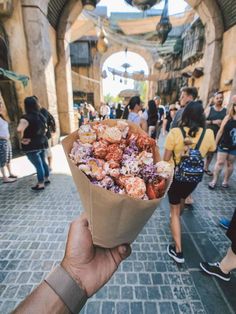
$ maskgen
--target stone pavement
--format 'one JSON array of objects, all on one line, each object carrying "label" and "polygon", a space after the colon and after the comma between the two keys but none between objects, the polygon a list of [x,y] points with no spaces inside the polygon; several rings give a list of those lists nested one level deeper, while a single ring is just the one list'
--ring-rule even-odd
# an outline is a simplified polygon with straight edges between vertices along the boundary
[{"label": "stone pavement", "polygon": [[[224,231],[218,225],[218,219],[222,216],[231,217],[235,206],[236,180],[235,175],[228,190],[219,187],[213,191],[208,190],[207,185],[209,178],[205,178],[194,194],[195,205],[193,210],[186,210],[182,216],[183,230],[183,240],[186,263],[182,266],[177,266],[175,262],[170,259],[166,252],[166,248],[171,240],[169,225],[169,208],[167,200],[163,201],[132,246],[133,253],[121,266],[109,283],[88,301],[83,311],[84,314],[109,314],[116,313],[127,314],[132,313],[137,314],[206,313],[223,314],[236,313],[236,275],[232,275],[232,280],[228,283],[212,278],[202,273],[199,268],[199,262],[203,260],[217,261],[224,256],[229,243]],[[61,147],[59,145],[54,148],[54,169],[51,179],[52,183],[45,191],[37,193],[29,190],[36,180],[33,174],[33,169],[24,156],[13,160],[13,167],[20,178],[16,183],[5,185],[0,183],[0,313],[7,314],[31,291],[39,284],[46,275],[61,259],[63,255],[69,222],[81,212],[82,208],[79,198],[68,169]]]}]

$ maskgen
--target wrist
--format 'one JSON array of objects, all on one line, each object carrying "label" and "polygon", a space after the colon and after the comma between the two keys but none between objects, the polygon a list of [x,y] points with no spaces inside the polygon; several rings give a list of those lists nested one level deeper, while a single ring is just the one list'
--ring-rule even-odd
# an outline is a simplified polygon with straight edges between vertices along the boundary
[{"label": "wrist", "polygon": [[61,265],[58,265],[44,280],[47,284],[60,298],[72,314],[76,314],[80,312],[87,300],[87,295],[85,291],[81,287]]},{"label": "wrist", "polygon": [[85,291],[86,295],[88,296],[88,295],[85,285],[84,286],[82,279],[81,281],[81,276],[78,275],[78,271],[74,271],[73,267],[66,261],[68,260],[63,259],[60,265],[61,265],[61,266],[71,277],[78,285],[81,289]]}]

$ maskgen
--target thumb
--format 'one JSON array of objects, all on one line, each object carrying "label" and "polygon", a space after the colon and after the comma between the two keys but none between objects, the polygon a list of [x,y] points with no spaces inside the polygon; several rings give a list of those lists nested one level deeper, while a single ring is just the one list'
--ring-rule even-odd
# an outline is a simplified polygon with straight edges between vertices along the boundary
[{"label": "thumb", "polygon": [[111,253],[115,262],[117,266],[118,267],[121,262],[122,261],[128,257],[131,253],[131,248],[129,244],[124,244],[112,249],[111,248]]}]

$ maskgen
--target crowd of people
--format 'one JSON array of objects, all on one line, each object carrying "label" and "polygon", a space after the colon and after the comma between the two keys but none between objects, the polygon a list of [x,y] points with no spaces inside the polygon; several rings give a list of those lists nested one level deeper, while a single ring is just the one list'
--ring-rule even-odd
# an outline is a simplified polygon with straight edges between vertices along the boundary
[{"label": "crowd of people", "polygon": [[[111,107],[106,103],[101,104],[99,114],[90,107],[84,118],[84,108],[79,109],[79,126],[89,121],[119,118],[126,119],[140,126],[147,134],[158,142],[161,132],[165,137],[163,160],[172,163],[175,168],[173,181],[168,192],[168,196],[170,207],[170,225],[173,241],[167,248],[168,255],[177,263],[185,263],[181,237],[181,215],[188,199],[190,204],[194,202],[191,195],[197,188],[202,179],[202,174],[212,177],[212,181],[208,184],[210,190],[216,189],[220,171],[224,168],[224,174],[221,186],[225,189],[230,187],[230,178],[233,172],[236,155],[236,95],[231,98],[230,103],[225,106],[222,92],[215,93],[214,97],[205,108],[199,99],[197,89],[193,87],[184,87],[181,91],[179,102],[164,107],[161,103],[159,95],[148,101],[146,109],[139,96],[132,97],[125,107],[120,104]],[[39,286],[35,292],[30,296],[16,309],[15,313],[29,313],[32,306],[40,308],[45,305],[40,301],[42,296],[49,306],[58,302],[58,307],[61,308],[66,305],[72,312],[82,306],[86,300],[90,296],[106,283],[117,268],[120,262],[130,254],[130,247],[125,245],[109,250],[102,249],[96,250],[93,245],[86,218],[81,218],[71,225],[64,259],[56,273]],[[31,188],[38,191],[44,190],[46,185],[50,183],[51,154],[50,149],[50,138],[56,130],[55,121],[52,116],[46,109],[41,107],[39,100],[36,96],[26,97],[24,104],[25,113],[21,118],[17,129],[22,149],[37,171],[37,184]],[[201,262],[200,266],[202,270],[223,280],[230,281],[230,271],[236,268],[236,211],[230,221],[225,219],[221,225],[228,229],[227,234],[232,244],[222,261],[218,263]],[[7,119],[4,115],[4,107],[0,97],[0,165],[4,183],[13,183],[17,178],[12,172],[10,167],[11,153],[10,137]],[[193,175],[193,165],[183,181],[183,175],[180,171],[181,167],[188,165],[190,154],[197,162],[200,170]],[[81,291],[76,302],[69,297],[71,288],[77,285]],[[211,172],[210,167],[215,153],[216,161]],[[58,289],[58,284],[64,285],[64,289]],[[78,246],[78,253],[72,257]],[[55,293],[51,296],[50,287]]]}]

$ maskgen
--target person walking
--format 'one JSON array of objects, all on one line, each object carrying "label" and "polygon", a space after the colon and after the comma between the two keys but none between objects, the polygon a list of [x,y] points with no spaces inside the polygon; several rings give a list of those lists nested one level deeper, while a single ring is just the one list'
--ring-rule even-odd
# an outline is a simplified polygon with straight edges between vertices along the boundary
[{"label": "person walking", "polygon": [[50,184],[49,175],[49,169],[47,164],[45,160],[45,151],[48,147],[48,140],[46,134],[47,126],[45,117],[40,113],[40,108],[38,102],[34,96],[25,98],[24,103],[25,114],[21,118],[17,130],[19,132],[22,148],[30,162],[35,166],[37,173],[37,177],[38,181],[36,185],[30,188],[36,191],[44,190],[45,184]]},{"label": "person walking", "polygon": [[221,279],[225,281],[230,281],[231,274],[229,273],[233,270],[236,269],[236,208],[233,215],[233,216],[229,225],[229,227],[226,233],[227,237],[229,238],[231,242],[231,246],[224,257],[221,261],[221,262],[212,263],[208,262],[202,262],[201,261],[200,266],[203,271],[209,275],[211,275]]},{"label": "person walking", "polygon": [[[3,100],[0,93],[0,167],[3,179],[3,183],[12,183],[16,181],[17,177],[12,172],[10,163],[12,158],[12,149],[10,139],[9,126],[6,118],[4,113],[5,113]],[[7,175],[7,170],[9,174],[9,176],[7,176]]]},{"label": "person walking", "polygon": [[157,116],[156,133],[156,137],[158,141],[161,132],[163,121],[165,117],[165,108],[162,104],[161,106],[161,99],[158,95],[154,97],[154,101],[157,109]]},{"label": "person walking", "polygon": [[148,103],[147,117],[148,133],[148,134],[151,138],[156,139],[156,132],[157,134],[156,128],[158,119],[157,108],[154,100],[150,100]]},{"label": "person walking", "polygon": [[[212,130],[213,130],[215,139],[217,134],[219,130],[222,122],[226,115],[226,108],[223,107],[223,102],[224,98],[222,92],[217,92],[216,94],[215,92],[214,102],[214,106],[207,108],[205,112],[206,118],[207,127]],[[205,164],[205,173],[210,176],[214,175],[213,174],[209,169],[209,167],[214,155],[214,152],[207,154],[207,156]]]},{"label": "person walking", "polygon": [[[198,92],[196,88],[194,87],[183,87],[181,90],[180,96],[180,100],[179,98],[181,108],[177,111],[175,117],[172,122],[171,127],[171,128],[175,128],[178,127],[181,122],[182,116],[184,111],[188,104],[189,103],[195,100],[198,96]],[[185,205],[188,206],[192,206],[192,205],[194,202],[192,197],[191,194],[186,198],[185,203]]]},{"label": "person walking", "polygon": [[48,141],[48,147],[45,151],[45,156],[48,162],[49,170],[52,171],[52,149],[51,151],[52,143],[52,137],[55,132],[56,134],[56,123],[54,118],[52,115],[46,108],[42,107],[37,96],[34,96],[40,108],[40,113],[45,117],[46,121],[47,129],[46,134]]},{"label": "person walking", "polygon": [[108,119],[110,115],[110,108],[108,104],[102,103],[100,107],[100,116],[101,120]]},{"label": "person walking", "polygon": [[227,114],[223,121],[219,130],[216,137],[216,143],[218,146],[217,158],[213,173],[213,178],[211,182],[210,182],[208,186],[210,189],[214,189],[217,183],[218,177],[220,172],[226,163],[224,178],[222,184],[222,188],[229,188],[229,180],[232,174],[234,169],[234,165],[236,158],[236,95],[234,95],[232,99],[232,103],[229,109],[229,114]]},{"label": "person walking", "polygon": [[[203,107],[201,102],[193,102],[188,103],[188,104],[183,113],[180,127],[171,129],[167,136],[165,144],[164,159],[166,162],[174,161],[177,170],[181,162],[181,158],[184,153],[186,157],[190,149],[198,149],[201,155],[201,160],[210,151],[214,151],[216,147],[212,130],[206,129],[204,111]],[[184,263],[184,258],[181,237],[181,227],[180,216],[184,206],[185,200],[196,188],[199,182],[196,181],[182,182],[175,176],[168,192],[168,196],[169,200],[171,213],[170,218],[171,231],[174,242],[174,245],[168,245],[167,249],[168,255],[178,263]],[[203,172],[203,159],[202,162],[202,174]],[[185,139],[183,136],[184,132],[186,135]]]},{"label": "person walking", "polygon": [[178,109],[177,108],[175,104],[171,104],[169,107],[169,111],[167,112],[166,116],[163,121],[163,125],[162,129],[163,131],[163,135],[166,135],[170,130],[172,122],[174,119]]},{"label": "person walking", "polygon": [[179,99],[181,108],[178,110],[172,123],[171,128],[175,128],[178,127],[181,122],[182,116],[185,108],[188,104],[196,99],[198,95],[198,92],[196,88],[194,87],[183,87],[181,90],[180,97]]},{"label": "person walking", "polygon": [[126,106],[123,115],[123,119],[126,119],[138,125],[144,130],[147,132],[147,119],[146,115],[142,114],[140,114],[142,107],[142,105],[141,100],[139,96],[133,96],[130,100],[128,104]]},{"label": "person walking", "polygon": [[123,109],[122,111],[121,105],[119,102],[116,110],[116,119],[121,119],[123,114]]}]

